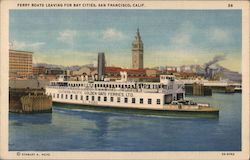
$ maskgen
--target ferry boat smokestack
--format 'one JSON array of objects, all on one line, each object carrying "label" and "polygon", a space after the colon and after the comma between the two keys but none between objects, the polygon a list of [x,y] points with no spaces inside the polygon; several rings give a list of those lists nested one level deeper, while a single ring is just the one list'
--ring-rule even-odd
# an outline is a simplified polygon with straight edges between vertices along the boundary
[{"label": "ferry boat smokestack", "polygon": [[98,81],[104,80],[105,72],[105,56],[104,52],[99,52],[98,55],[98,70],[97,68],[98,72]]}]

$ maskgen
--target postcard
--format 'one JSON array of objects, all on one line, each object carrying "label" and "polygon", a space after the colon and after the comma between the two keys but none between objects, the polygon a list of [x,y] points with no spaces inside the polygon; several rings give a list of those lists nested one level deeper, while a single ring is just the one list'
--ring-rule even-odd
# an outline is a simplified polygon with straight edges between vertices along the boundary
[{"label": "postcard", "polygon": [[193,159],[249,159],[249,39],[249,1],[112,1],[48,0],[44,1],[36,0],[1,0],[1,7],[1,108],[1,122],[0,159]]}]

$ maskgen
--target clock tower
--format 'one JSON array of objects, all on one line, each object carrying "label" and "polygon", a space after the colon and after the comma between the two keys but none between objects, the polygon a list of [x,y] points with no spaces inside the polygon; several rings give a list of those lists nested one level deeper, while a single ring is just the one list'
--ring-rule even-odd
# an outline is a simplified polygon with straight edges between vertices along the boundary
[{"label": "clock tower", "polygon": [[142,42],[139,30],[139,29],[138,27],[137,32],[135,38],[132,44],[132,68],[135,69],[143,69],[143,42]]}]

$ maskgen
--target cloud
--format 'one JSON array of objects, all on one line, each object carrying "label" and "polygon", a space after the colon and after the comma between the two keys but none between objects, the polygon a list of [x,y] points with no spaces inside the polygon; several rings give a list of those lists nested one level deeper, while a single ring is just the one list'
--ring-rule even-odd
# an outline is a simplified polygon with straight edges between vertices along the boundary
[{"label": "cloud", "polygon": [[179,46],[181,45],[182,46],[186,46],[191,44],[191,36],[187,34],[179,33],[177,34],[173,37],[172,37],[171,41],[173,42],[171,43]]},{"label": "cloud", "polygon": [[10,48],[15,49],[24,50],[22,49],[29,50],[37,50],[41,48],[45,43],[46,42],[33,42],[17,41],[12,41],[14,42],[10,42]]},{"label": "cloud", "polygon": [[104,40],[121,40],[125,38],[126,36],[121,32],[117,30],[112,28],[109,28],[105,30],[101,33],[103,41]]},{"label": "cloud", "polygon": [[231,41],[231,36],[230,32],[224,29],[220,28],[211,28],[207,33],[207,37],[212,41],[214,41],[218,43],[226,43],[230,41]]},{"label": "cloud", "polygon": [[176,48],[184,48],[188,46],[192,45],[192,38],[195,31],[196,30],[197,32],[197,30],[193,24],[189,21],[184,21],[183,23],[179,25],[179,28],[177,28],[175,33],[174,34],[171,38],[170,40],[171,44],[172,45]]},{"label": "cloud", "polygon": [[77,34],[78,33],[74,30],[65,30],[60,32],[59,31],[59,36],[57,37],[57,41],[58,40],[65,43],[72,44],[73,43],[75,38]]}]

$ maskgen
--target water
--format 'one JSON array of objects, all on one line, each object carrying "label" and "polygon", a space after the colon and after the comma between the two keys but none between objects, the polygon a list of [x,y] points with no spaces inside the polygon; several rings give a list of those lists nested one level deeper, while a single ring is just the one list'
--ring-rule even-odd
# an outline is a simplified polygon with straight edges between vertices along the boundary
[{"label": "water", "polygon": [[105,151],[241,151],[241,93],[233,94],[215,94],[211,97],[190,97],[201,102],[207,102],[220,108],[220,115],[218,119],[198,118],[170,117],[143,115],[134,115],[122,113],[111,113],[87,110],[83,110],[78,108],[72,109],[53,106],[53,113],[37,114],[16,114],[10,113],[9,118],[9,150],[14,151]]}]

